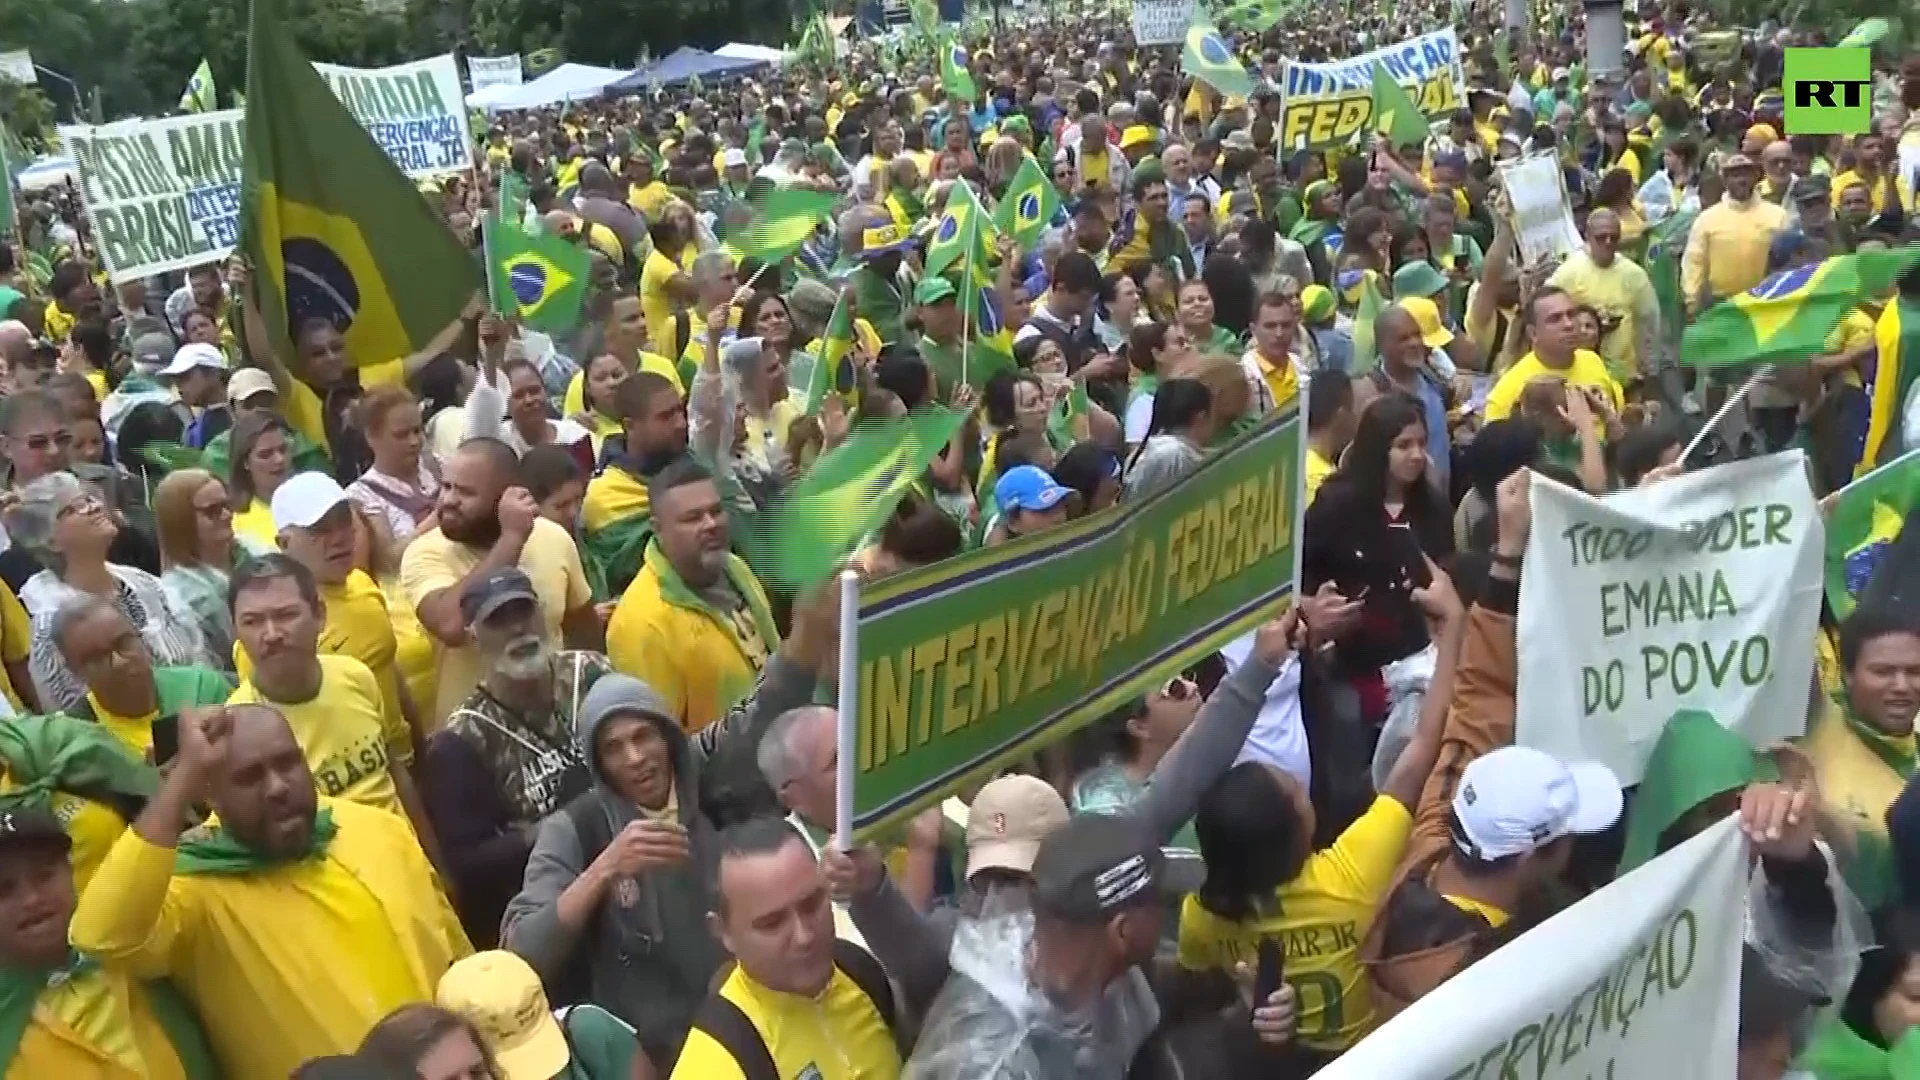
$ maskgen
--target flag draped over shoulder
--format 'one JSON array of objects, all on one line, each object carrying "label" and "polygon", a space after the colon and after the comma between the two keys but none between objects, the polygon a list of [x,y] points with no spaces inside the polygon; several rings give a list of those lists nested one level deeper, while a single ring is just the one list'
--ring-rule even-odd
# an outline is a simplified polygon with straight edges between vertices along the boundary
[{"label": "flag draped over shoulder", "polygon": [[1031,251],[1058,213],[1060,206],[1058,193],[1046,172],[1032,157],[1023,160],[996,211],[994,221],[1000,232],[1013,237],[1022,252]]},{"label": "flag draped over shoulder", "polygon": [[763,517],[754,542],[762,556],[754,565],[766,567],[778,583],[790,588],[803,588],[825,580],[869,535],[874,534],[965,422],[965,415],[932,405],[903,418],[861,423],[845,442],[816,461],[780,504]]},{"label": "flag draped over shoulder", "polygon": [[218,95],[209,62],[203,58],[191,77],[178,103],[181,110],[190,113],[213,112],[218,106]]},{"label": "flag draped over shoulder", "polygon": [[1838,492],[1826,519],[1825,583],[1827,600],[1837,619],[1849,616],[1863,591],[1902,533],[1907,516],[1920,504],[1920,450],[1915,450],[1857,480]]},{"label": "flag draped over shoulder", "polygon": [[1383,63],[1376,63],[1372,70],[1371,101],[1374,130],[1384,135],[1392,146],[1399,147],[1423,145],[1431,134],[1430,125],[1404,89],[1392,76]]},{"label": "flag draped over shoulder", "polygon": [[1189,74],[1213,87],[1224,96],[1245,98],[1251,96],[1253,89],[1252,79],[1221,36],[1216,28],[1203,22],[1196,22],[1187,30],[1182,53],[1182,66]]},{"label": "flag draped over shoulder", "polygon": [[587,250],[556,236],[528,231],[515,224],[489,216],[482,221],[487,264],[489,293],[494,311],[505,316],[519,316],[529,327],[546,332],[566,332],[578,324],[584,302],[591,257]]},{"label": "flag draped over shoulder", "polygon": [[1751,289],[1710,307],[1683,335],[1684,360],[1696,366],[1713,367],[1780,361],[1804,362],[1824,354],[1827,338],[1847,312],[1864,300],[1884,294],[1905,269],[1920,262],[1920,245],[1896,251],[1876,251],[1840,256],[1773,274]]},{"label": "flag draped over shoulder", "polygon": [[814,234],[817,227],[832,211],[836,198],[834,194],[796,189],[779,189],[768,194],[760,201],[752,220],[728,237],[728,244],[739,256],[754,258],[766,263],[777,263],[791,255]]},{"label": "flag draped over shoulder", "polygon": [[344,334],[350,364],[364,367],[407,357],[456,320],[481,286],[480,268],[462,243],[311,66],[296,44],[281,0],[254,0],[250,20],[247,93],[250,100],[243,125],[242,246],[253,267],[252,282],[267,329],[284,356],[294,356],[293,337],[298,325],[315,318],[329,320]]}]

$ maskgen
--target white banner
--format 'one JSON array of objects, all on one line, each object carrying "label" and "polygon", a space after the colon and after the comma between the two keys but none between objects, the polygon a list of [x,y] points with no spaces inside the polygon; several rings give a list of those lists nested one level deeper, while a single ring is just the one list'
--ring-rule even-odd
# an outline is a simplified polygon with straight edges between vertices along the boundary
[{"label": "white banner", "polygon": [[22,49],[12,51],[0,52],[0,79],[25,84],[37,84],[37,73],[29,50]]},{"label": "white banner", "polygon": [[[227,110],[159,119],[131,119],[100,126],[66,126],[58,129],[63,148],[78,164],[85,216],[115,283],[223,259],[237,242],[240,186],[243,161],[243,111]],[[371,135],[409,176],[421,178],[470,169],[472,152],[453,57],[443,56],[384,69],[358,69],[313,65]]]},{"label": "white banner", "polygon": [[1139,45],[1156,45],[1183,43],[1194,14],[1195,0],[1135,0],[1132,16],[1135,38]]},{"label": "white banner", "polygon": [[468,66],[471,91],[476,92],[495,85],[517,86],[523,83],[522,57],[517,53],[502,57],[468,57]]},{"label": "white banner", "polygon": [[1746,894],[1746,844],[1731,817],[1577,903],[1453,977],[1316,1074],[1314,1080],[1457,1080],[1525,1076],[1601,1080],[1662,1077],[1731,1080],[1736,1071],[1739,971]]},{"label": "white banner", "polygon": [[1429,120],[1437,120],[1464,106],[1465,78],[1456,31],[1450,27],[1329,64],[1284,60],[1281,71],[1282,119],[1277,141],[1284,147],[1322,149],[1344,144],[1364,130],[1371,130],[1371,93],[1373,68],[1380,66],[1407,91],[1411,100]]},{"label": "white banner", "polygon": [[1806,476],[1805,458],[1798,450],[1716,467],[1597,499],[1536,475],[1532,487],[1532,527],[1523,565],[1518,616],[1517,741],[1567,760],[1597,760],[1610,767],[1624,787],[1635,784],[1666,721],[1682,707],[1705,710],[1758,745],[1803,734],[1823,580],[1824,527]]},{"label": "white banner", "polygon": [[1545,263],[1556,263],[1583,247],[1583,242],[1573,219],[1564,176],[1556,156],[1550,153],[1536,153],[1517,161],[1502,162],[1498,167],[1503,185],[1508,192],[1516,238],[1523,266],[1530,268]]}]

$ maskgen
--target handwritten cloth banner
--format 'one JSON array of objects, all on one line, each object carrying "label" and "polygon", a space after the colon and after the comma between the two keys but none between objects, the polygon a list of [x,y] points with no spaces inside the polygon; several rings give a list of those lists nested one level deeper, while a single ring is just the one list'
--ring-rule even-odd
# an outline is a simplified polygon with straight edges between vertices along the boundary
[{"label": "handwritten cloth banner", "polygon": [[[61,146],[78,162],[84,214],[115,283],[223,259],[237,242],[243,157],[241,109],[157,119],[129,119],[108,124],[60,127]],[[446,55],[381,69],[356,69],[323,64],[313,65],[341,100],[403,171],[414,178],[429,178],[472,168],[463,101],[453,57]]]},{"label": "handwritten cloth banner", "polygon": [[1183,42],[1194,15],[1194,0],[1135,0],[1132,17],[1136,41],[1141,46],[1171,44]]},{"label": "handwritten cloth banner", "polygon": [[1314,1076],[1316,1080],[1486,1080],[1498,1077],[1631,1078],[1733,1078],[1736,1074],[1739,970],[1746,897],[1746,843],[1731,817],[1591,895],[1472,965],[1397,1016]]},{"label": "handwritten cloth banner", "polygon": [[522,58],[518,53],[502,57],[469,57],[467,61],[471,90],[475,92],[495,85],[516,86],[523,84]]},{"label": "handwritten cloth banner", "polygon": [[1523,266],[1530,268],[1548,263],[1556,263],[1582,248],[1583,241],[1573,219],[1564,175],[1557,158],[1552,153],[1536,153],[1517,161],[1501,162],[1498,168],[1511,205],[1516,240]]},{"label": "handwritten cloth banner", "polygon": [[1344,145],[1364,131],[1372,131],[1372,83],[1374,67],[1383,67],[1429,121],[1442,119],[1463,106],[1466,83],[1456,31],[1450,27],[1343,60],[1326,63],[1283,62],[1280,78],[1282,117],[1278,142],[1287,149],[1323,149]]},{"label": "handwritten cloth banner", "polygon": [[1598,499],[1537,476],[1532,485],[1533,523],[1524,560],[1518,618],[1517,741],[1567,760],[1597,760],[1609,766],[1624,786],[1636,783],[1665,723],[1680,708],[1701,708],[1757,745],[1803,734],[1823,580],[1824,531],[1799,450],[1720,466]]},{"label": "handwritten cloth banner", "polygon": [[1297,403],[1217,453],[1180,481],[1152,495],[1027,539],[980,550],[862,589],[857,622],[858,689],[854,746],[841,748],[841,762],[853,761],[852,823],[857,838],[865,838],[954,792],[963,782],[1044,747],[1179,672],[1283,610],[1294,594],[1303,488],[1304,424]]}]

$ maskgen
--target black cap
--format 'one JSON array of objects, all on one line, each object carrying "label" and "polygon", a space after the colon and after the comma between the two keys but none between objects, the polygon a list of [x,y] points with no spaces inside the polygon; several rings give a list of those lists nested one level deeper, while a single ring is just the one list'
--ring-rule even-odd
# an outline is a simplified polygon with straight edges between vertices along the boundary
[{"label": "black cap", "polygon": [[516,600],[525,600],[538,605],[539,601],[532,582],[525,572],[515,567],[493,570],[485,577],[468,585],[461,595],[460,604],[463,620],[470,626],[483,622],[502,606]]},{"label": "black cap", "polygon": [[27,846],[56,848],[63,853],[71,850],[71,840],[59,820],[46,810],[21,806],[0,811],[0,851]]},{"label": "black cap", "polygon": [[1037,912],[1078,925],[1102,923],[1118,911],[1159,901],[1160,884],[1165,872],[1164,856],[1142,825],[1131,816],[1088,814],[1077,816],[1042,840],[1032,871],[1034,883],[1033,903]]},{"label": "black cap", "polygon": [[1794,180],[1789,189],[1790,198],[1797,204],[1826,202],[1830,201],[1831,182],[1828,176],[1816,174]]}]

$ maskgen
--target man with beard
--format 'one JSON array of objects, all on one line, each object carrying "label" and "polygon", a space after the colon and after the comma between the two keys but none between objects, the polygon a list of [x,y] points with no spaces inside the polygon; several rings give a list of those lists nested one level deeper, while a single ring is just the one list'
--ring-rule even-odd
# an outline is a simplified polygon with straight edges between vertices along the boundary
[{"label": "man with beard", "polygon": [[460,606],[477,649],[487,658],[488,675],[426,743],[421,781],[429,816],[442,843],[463,923],[480,948],[493,946],[506,905],[519,886],[540,820],[587,789],[592,779],[573,739],[576,715],[587,690],[611,668],[603,654],[583,651],[554,651],[542,633],[540,603],[530,579],[516,566],[495,571],[463,592]]},{"label": "man with beard", "polygon": [[771,651],[779,646],[779,635],[765,594],[749,566],[729,550],[728,515],[713,477],[694,460],[684,459],[666,467],[647,484],[655,534],[647,545],[640,570],[622,596],[608,625],[608,651],[616,669],[642,679],[666,702],[666,711],[690,732],[697,732],[721,718],[731,706],[751,693]]},{"label": "man with beard", "polygon": [[[205,1022],[220,1076],[285,1077],[310,1057],[350,1052],[379,1019],[403,1004],[430,999],[449,965],[472,951],[410,829],[393,815],[346,800],[319,797],[301,745],[279,711],[267,705],[188,710],[180,722],[180,751],[167,778],[135,822],[116,842],[75,911],[69,933],[74,948],[111,966],[171,978]],[[181,830],[195,807],[210,802],[219,823]]]},{"label": "man with beard", "polygon": [[613,398],[623,428],[617,444],[611,437],[606,445],[606,468],[589,482],[582,506],[581,521],[586,552],[605,570],[609,595],[623,593],[637,571],[654,528],[647,485],[664,467],[687,454],[688,424],[686,405],[679,391],[661,375],[643,370],[627,378],[616,390]]},{"label": "man with beard", "polygon": [[568,530],[541,517],[531,494],[517,482],[518,457],[512,448],[494,439],[468,439],[444,464],[438,507],[438,527],[419,535],[407,546],[401,561],[401,586],[422,625],[437,643],[439,678],[431,728],[437,727],[480,683],[486,666],[459,608],[465,589],[500,569],[516,566],[525,571],[539,597],[544,634],[551,646],[564,639],[574,647],[597,648],[603,636],[579,552]]}]

